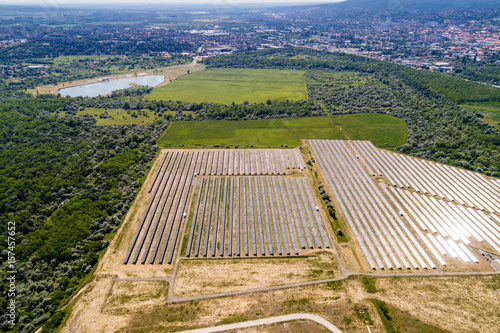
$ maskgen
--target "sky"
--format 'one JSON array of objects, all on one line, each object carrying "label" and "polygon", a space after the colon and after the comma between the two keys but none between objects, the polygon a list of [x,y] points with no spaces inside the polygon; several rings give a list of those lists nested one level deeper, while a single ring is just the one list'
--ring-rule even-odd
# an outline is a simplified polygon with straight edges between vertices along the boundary
[{"label": "sky", "polygon": [[0,0],[0,4],[30,4],[46,6],[62,6],[76,4],[82,4],[97,3],[102,4],[109,3],[132,4],[139,4],[156,3],[164,5],[173,4],[197,4],[197,3],[209,5],[241,5],[257,3],[264,4],[278,3],[281,4],[299,4],[330,3],[339,2],[343,0],[263,0],[185,0],[181,1],[177,0],[146,0],[142,1],[138,0]]}]

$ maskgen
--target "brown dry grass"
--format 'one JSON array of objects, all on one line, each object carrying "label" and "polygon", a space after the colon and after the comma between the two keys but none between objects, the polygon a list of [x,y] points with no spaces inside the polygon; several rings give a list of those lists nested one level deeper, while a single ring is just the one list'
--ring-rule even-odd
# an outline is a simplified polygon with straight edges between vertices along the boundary
[{"label": "brown dry grass", "polygon": [[[172,331],[209,326],[299,312],[308,312],[315,313],[330,321],[345,332],[366,332],[365,323],[358,317],[356,309],[365,309],[374,323],[371,327],[372,332],[385,332],[374,307],[368,299],[377,298],[385,301],[393,307],[409,313],[412,317],[434,326],[452,331],[469,332],[497,332],[500,325],[500,298],[496,289],[500,288],[500,277],[492,276],[480,277],[421,277],[375,278],[378,293],[370,294],[365,291],[359,278],[325,284],[212,299],[172,304],[164,304],[164,292],[158,291],[166,286],[164,281],[151,281],[147,283],[149,296],[137,285],[129,284],[120,286],[123,282],[116,282],[114,288],[120,288],[116,291],[109,292],[112,281],[110,277],[100,277],[94,282],[93,291],[84,294],[76,304],[63,332],[145,332]],[[131,295],[129,306],[120,295]],[[107,298],[107,303],[102,314],[100,311]],[[120,300],[121,304],[116,305],[116,300]]]},{"label": "brown dry grass", "polygon": [[243,290],[315,280],[328,279],[339,275],[338,265],[331,259],[331,254],[327,252],[326,254],[304,258],[247,259],[208,260],[184,260],[180,262],[174,288],[174,295],[178,297],[187,297]]}]

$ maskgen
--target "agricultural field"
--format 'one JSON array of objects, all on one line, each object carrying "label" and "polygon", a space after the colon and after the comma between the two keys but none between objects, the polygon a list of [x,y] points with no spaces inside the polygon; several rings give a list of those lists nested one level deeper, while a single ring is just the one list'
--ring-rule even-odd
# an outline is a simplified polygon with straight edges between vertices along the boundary
[{"label": "agricultural field", "polygon": [[307,89],[303,71],[287,70],[261,69],[217,68],[219,69],[209,69],[202,72],[193,73],[184,76],[161,88],[155,89],[146,97],[151,100],[169,100],[195,103],[206,102],[211,102],[224,104],[249,102],[254,103],[265,102],[269,99],[274,100],[303,100],[308,99]]},{"label": "agricultural field", "polygon": [[215,121],[193,122],[181,121],[172,123],[159,140],[159,145],[163,147],[176,147],[180,145],[187,147],[198,147],[218,145],[224,146],[229,145],[233,146],[263,148],[270,147],[294,147],[300,145],[302,139],[312,138],[325,139],[350,139],[371,140],[376,146],[393,147],[401,145],[406,141],[407,131],[404,121],[391,116],[379,114],[353,114],[347,115],[295,118],[253,120],[231,121]]}]

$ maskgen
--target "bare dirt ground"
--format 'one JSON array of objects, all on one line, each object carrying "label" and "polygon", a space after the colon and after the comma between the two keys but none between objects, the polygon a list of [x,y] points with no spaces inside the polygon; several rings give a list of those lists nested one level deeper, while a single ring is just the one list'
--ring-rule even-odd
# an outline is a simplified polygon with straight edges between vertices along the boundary
[{"label": "bare dirt ground", "polygon": [[[151,282],[148,291],[144,291],[139,285],[130,285],[115,287],[121,282],[116,282],[114,288],[121,288],[108,296],[104,293],[96,294],[86,293],[74,307],[73,314],[62,331],[67,332],[128,332],[133,330],[152,331],[176,331],[256,319],[297,312],[311,312],[322,316],[345,332],[366,332],[367,317],[374,322],[370,327],[372,332],[384,332],[379,316],[369,299],[374,298],[383,300],[393,307],[409,313],[414,317],[437,328],[463,332],[497,332],[500,325],[500,316],[497,310],[500,306],[500,298],[495,289],[500,288],[500,281],[499,277],[483,276],[481,277],[442,277],[422,278],[404,277],[376,279],[377,293],[371,295],[365,291],[359,278],[311,286],[188,302],[164,304],[160,290],[166,284],[158,281]],[[265,328],[264,332],[283,332],[286,325],[273,325]],[[101,290],[109,290],[110,280],[100,279],[96,283],[103,283]],[[105,301],[104,311],[91,311],[102,307]],[[358,310],[363,310],[367,315],[362,317]],[[126,290],[128,297],[119,296]],[[118,299],[120,306],[115,305]]]},{"label": "bare dirt ground", "polygon": [[37,87],[32,91],[35,96],[37,92],[40,94],[57,94],[58,90],[65,88],[92,83],[96,83],[105,78],[112,80],[144,76],[153,75],[164,75],[165,81],[157,86],[155,87],[160,87],[165,85],[176,79],[179,76],[187,74],[187,70],[194,72],[204,70],[205,66],[197,63],[197,57],[192,63],[147,70],[143,70],[139,72],[114,75],[103,77],[88,79],[77,80],[68,82],[62,82],[55,85],[48,85]]},{"label": "bare dirt ground", "polygon": [[335,260],[331,260],[331,253],[304,258],[246,259],[214,260],[185,260],[180,262],[179,269],[175,282],[174,293],[175,297],[187,297],[251,289],[268,286],[287,284],[306,281],[326,279],[340,275]]}]

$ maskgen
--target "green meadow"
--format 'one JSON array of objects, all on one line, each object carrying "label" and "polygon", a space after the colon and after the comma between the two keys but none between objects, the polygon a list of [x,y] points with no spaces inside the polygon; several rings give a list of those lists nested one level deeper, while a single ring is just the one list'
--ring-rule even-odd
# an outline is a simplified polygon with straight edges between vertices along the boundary
[{"label": "green meadow", "polygon": [[256,148],[275,147],[293,147],[301,144],[300,139],[345,139],[368,140],[381,147],[393,147],[401,145],[405,142],[407,134],[406,126],[403,120],[391,116],[380,114],[351,114],[343,115],[314,117],[271,119],[231,121],[185,121],[173,122],[159,140],[159,145],[163,147],[177,147],[181,145],[188,147],[213,147],[214,145],[248,147],[252,146]]},{"label": "green meadow", "polygon": [[309,99],[303,71],[290,70],[262,69],[216,68],[185,75],[164,86],[153,90],[146,98],[152,100],[167,100],[187,102],[211,102],[224,104],[249,102],[254,103],[265,102],[269,99],[274,100],[300,100]]}]

